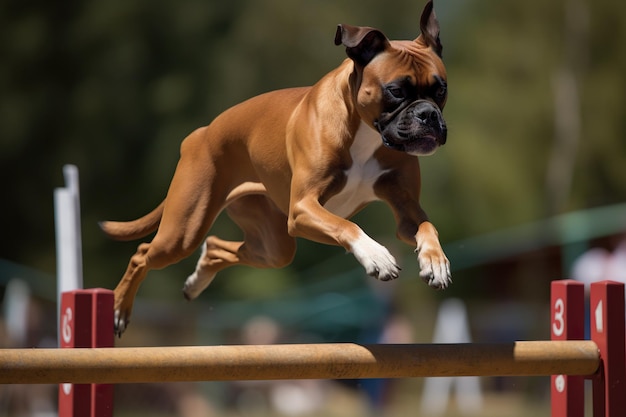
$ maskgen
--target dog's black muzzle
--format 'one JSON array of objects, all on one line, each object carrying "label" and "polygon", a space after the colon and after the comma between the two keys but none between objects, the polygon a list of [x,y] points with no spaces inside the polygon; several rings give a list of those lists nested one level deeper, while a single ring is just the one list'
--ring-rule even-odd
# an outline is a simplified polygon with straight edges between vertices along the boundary
[{"label": "dog's black muzzle", "polygon": [[417,155],[428,155],[434,153],[438,147],[445,144],[447,139],[447,127],[440,110],[434,103],[428,100],[417,100],[409,105],[390,113],[383,113],[375,124],[381,135],[384,145],[393,149]]}]

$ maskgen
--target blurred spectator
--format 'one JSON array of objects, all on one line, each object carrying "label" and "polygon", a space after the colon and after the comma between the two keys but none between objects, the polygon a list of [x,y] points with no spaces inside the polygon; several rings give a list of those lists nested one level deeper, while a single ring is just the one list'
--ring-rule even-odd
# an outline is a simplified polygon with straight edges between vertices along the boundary
[{"label": "blurred spectator", "polygon": [[605,280],[611,280],[626,283],[626,240],[623,240],[612,252],[602,248],[593,248],[586,252],[575,261],[572,270],[572,278],[578,281],[585,283],[587,290],[590,283]]}]

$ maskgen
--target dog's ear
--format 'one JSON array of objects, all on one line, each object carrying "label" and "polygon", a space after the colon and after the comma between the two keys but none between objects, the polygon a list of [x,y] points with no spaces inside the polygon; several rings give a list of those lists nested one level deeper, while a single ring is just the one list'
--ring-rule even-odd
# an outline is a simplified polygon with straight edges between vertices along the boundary
[{"label": "dog's ear", "polygon": [[343,44],[346,48],[347,55],[357,64],[361,66],[367,65],[376,55],[384,50],[389,46],[389,42],[385,35],[380,30],[369,27],[361,27],[342,24],[338,25],[335,37],[335,45],[339,45]]},{"label": "dog's ear", "polygon": [[441,43],[439,34],[440,32],[440,27],[434,9],[433,0],[430,0],[426,5],[422,13],[420,20],[420,27],[421,35],[415,40],[421,42],[430,47],[441,57],[443,48]]}]

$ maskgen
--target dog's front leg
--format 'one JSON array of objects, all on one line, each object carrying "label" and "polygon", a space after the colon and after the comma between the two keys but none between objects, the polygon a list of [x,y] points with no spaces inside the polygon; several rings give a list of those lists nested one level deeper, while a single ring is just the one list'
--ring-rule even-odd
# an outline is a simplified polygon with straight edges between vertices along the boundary
[{"label": "dog's front leg", "polygon": [[301,237],[322,243],[342,246],[356,258],[364,267],[368,275],[383,281],[393,280],[399,276],[399,268],[395,259],[386,248],[371,238],[357,225],[326,210],[314,196],[309,196],[291,204],[288,226],[290,236]]},{"label": "dog's front leg", "polygon": [[415,251],[418,255],[418,260],[420,268],[420,277],[430,286],[437,289],[446,289],[451,282],[450,264],[444,253],[438,238],[438,233],[433,224],[428,221],[424,221],[419,224],[417,233],[415,235],[415,239],[417,246]]},{"label": "dog's front leg", "polygon": [[[420,188],[419,179],[419,167],[416,159],[413,164],[405,166],[405,171],[399,171],[395,173],[391,173],[383,180],[379,182],[376,191],[380,198],[386,202],[391,208],[397,223],[397,237],[402,241],[414,247],[418,257],[421,279],[434,289],[446,289],[451,282],[450,264],[441,246],[436,228],[428,219],[427,215],[421,207],[419,201]],[[406,177],[413,181],[405,181]]]},{"label": "dog's front leg", "polygon": [[[452,281],[450,269],[450,264],[441,246],[435,226],[427,220],[426,214],[418,207],[416,211],[417,217],[404,218],[400,217],[398,224],[398,237],[407,243],[416,245],[415,251],[417,254],[420,270],[419,277],[431,287],[437,289],[444,289],[448,287]],[[396,216],[403,216],[407,213],[396,213]]]}]

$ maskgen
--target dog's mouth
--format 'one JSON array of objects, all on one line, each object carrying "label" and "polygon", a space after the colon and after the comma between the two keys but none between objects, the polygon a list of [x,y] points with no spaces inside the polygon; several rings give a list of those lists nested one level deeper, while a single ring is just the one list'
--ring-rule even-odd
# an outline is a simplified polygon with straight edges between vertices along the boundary
[{"label": "dog's mouth", "polygon": [[418,156],[426,156],[431,155],[443,144],[440,138],[439,138],[434,135],[426,135],[410,140],[399,141],[399,142],[391,140],[386,136],[381,134],[381,137],[385,146],[394,150]]},{"label": "dog's mouth", "polygon": [[430,101],[420,100],[403,109],[392,114],[381,115],[381,118],[374,123],[380,134],[384,145],[391,149],[422,156],[430,155],[436,151],[438,147],[444,145],[447,139],[447,127],[440,110]]},{"label": "dog's mouth", "polygon": [[391,149],[399,151],[418,156],[427,156],[433,154],[441,144],[439,140],[435,136],[429,135],[410,141],[396,142],[391,141],[385,135],[381,135],[384,145]]}]

